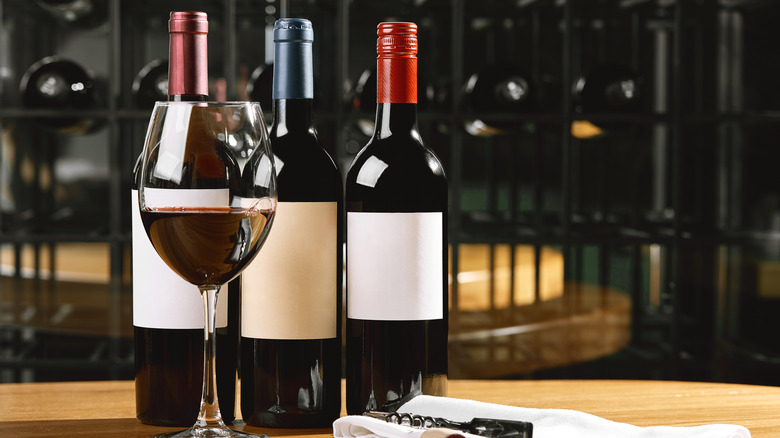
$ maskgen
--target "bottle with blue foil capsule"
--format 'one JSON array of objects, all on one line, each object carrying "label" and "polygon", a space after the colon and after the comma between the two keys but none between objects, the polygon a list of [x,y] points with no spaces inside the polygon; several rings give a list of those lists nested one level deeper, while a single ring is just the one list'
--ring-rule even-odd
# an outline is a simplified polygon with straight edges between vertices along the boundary
[{"label": "bottle with blue foil capsule", "polygon": [[313,85],[312,58],[313,28],[310,20],[294,18],[276,20],[274,31],[275,53],[273,87],[273,121],[269,135],[275,157],[279,203],[277,208],[275,226],[262,251],[242,275],[241,354],[241,409],[244,421],[253,426],[303,428],[331,427],[333,421],[339,417],[341,404],[341,338],[342,226],[343,210],[342,179],[334,161],[319,141],[313,121]]}]

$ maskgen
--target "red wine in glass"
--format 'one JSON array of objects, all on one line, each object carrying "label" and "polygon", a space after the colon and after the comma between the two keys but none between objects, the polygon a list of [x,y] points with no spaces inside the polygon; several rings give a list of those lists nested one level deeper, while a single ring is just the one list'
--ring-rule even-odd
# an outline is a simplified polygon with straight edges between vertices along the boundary
[{"label": "red wine in glass", "polygon": [[212,208],[170,208],[141,211],[141,215],[150,240],[161,258],[178,274],[187,281],[195,285],[214,284],[223,284],[235,277],[255,255],[259,246],[263,241],[274,212],[270,209]]}]

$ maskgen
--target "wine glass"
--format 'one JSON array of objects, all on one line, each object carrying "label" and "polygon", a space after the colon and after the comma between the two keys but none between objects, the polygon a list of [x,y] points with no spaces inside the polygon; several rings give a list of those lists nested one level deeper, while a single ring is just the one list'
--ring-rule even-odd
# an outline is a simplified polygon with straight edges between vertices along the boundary
[{"label": "wine glass", "polygon": [[256,255],[271,228],[277,203],[274,161],[259,104],[250,102],[157,102],[152,113],[144,148],[139,193],[140,214],[149,239],[159,255],[174,272],[197,287],[203,298],[205,314],[204,343],[204,374],[201,405],[196,423],[185,431],[163,434],[158,437],[247,437],[260,436],[227,428],[220,413],[216,389],[215,346],[216,301],[220,287],[241,273]]}]

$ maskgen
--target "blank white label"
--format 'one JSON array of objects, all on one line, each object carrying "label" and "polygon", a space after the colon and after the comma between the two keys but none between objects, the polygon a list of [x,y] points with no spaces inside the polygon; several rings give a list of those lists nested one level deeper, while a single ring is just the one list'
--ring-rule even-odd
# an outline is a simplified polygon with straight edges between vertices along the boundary
[{"label": "blank white label", "polygon": [[347,306],[349,318],[369,320],[430,320],[443,318],[443,246],[442,213],[374,213],[348,212],[347,217]]},{"label": "blank white label", "polygon": [[[146,234],[140,215],[137,190],[132,190],[133,302],[133,324],[139,327],[173,329],[183,329],[204,328],[203,300],[196,286],[187,282],[169,268],[156,252]],[[223,287],[218,295],[217,327],[227,327],[227,313],[228,287]],[[224,193],[215,193],[216,196],[223,197]]]},{"label": "blank white label", "polygon": [[338,236],[337,232],[338,208],[336,202],[280,202],[277,207],[273,227],[259,253],[242,274],[242,337],[261,339],[323,339],[337,337],[337,327],[337,263]]},{"label": "blank white label", "polygon": [[144,194],[147,207],[156,209],[165,208],[221,208],[230,206],[230,189],[226,188],[214,189],[171,189],[145,188]]}]

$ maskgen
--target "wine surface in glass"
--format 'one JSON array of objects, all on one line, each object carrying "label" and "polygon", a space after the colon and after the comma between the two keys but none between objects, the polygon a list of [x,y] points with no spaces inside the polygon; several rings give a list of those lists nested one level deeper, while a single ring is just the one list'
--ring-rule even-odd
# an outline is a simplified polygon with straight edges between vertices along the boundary
[{"label": "wine surface in glass", "polygon": [[233,278],[253,259],[269,228],[273,214],[273,210],[232,208],[170,208],[166,207],[152,210],[141,210],[141,216],[149,238],[159,255],[176,273],[189,282],[198,286],[210,284],[221,285]]}]

